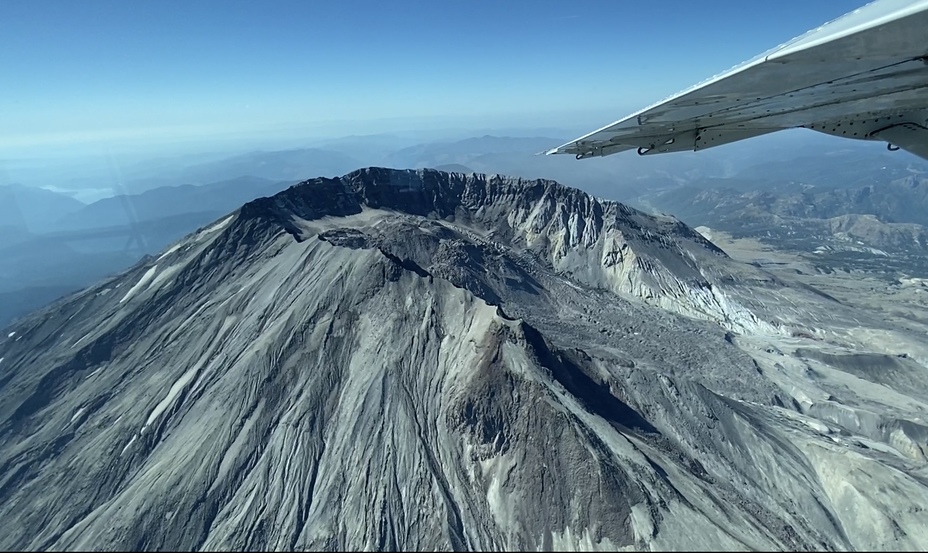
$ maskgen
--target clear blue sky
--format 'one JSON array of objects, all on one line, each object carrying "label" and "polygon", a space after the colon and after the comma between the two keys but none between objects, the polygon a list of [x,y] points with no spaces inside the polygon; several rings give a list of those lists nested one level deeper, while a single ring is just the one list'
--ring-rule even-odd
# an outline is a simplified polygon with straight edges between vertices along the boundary
[{"label": "clear blue sky", "polygon": [[579,109],[613,111],[614,119],[716,73],[861,5],[861,0],[749,2],[738,0],[636,2],[621,0],[588,0],[582,3],[541,0],[412,0],[254,1],[30,0],[0,2],[0,148],[102,138],[125,140],[147,134],[221,133],[327,121],[462,116],[482,125],[526,113],[537,114],[537,126],[546,126],[546,115]]}]

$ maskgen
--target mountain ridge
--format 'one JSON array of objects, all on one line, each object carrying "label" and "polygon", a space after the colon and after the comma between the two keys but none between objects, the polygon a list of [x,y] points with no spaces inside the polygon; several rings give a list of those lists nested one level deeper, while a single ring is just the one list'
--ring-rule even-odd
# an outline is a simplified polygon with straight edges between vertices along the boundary
[{"label": "mountain ridge", "polygon": [[[487,230],[485,239],[501,241],[542,257],[561,273],[568,274],[586,284],[639,297],[685,314],[725,322],[731,329],[762,328],[775,333],[775,327],[758,319],[721,290],[717,283],[739,270],[743,277],[773,282],[769,275],[758,272],[748,276],[749,270],[729,262],[727,255],[694,230],[673,217],[654,217],[615,201],[596,199],[582,192],[545,179],[526,179],[478,174],[449,174],[429,169],[405,170],[366,168],[335,179],[315,179],[297,184],[280,195],[256,200],[242,207],[241,215],[249,217],[255,212],[274,214],[275,220],[299,241],[304,238],[299,222],[330,215],[339,216],[358,214],[364,209],[393,209],[411,215],[443,219],[458,224],[474,224]],[[321,212],[319,205],[332,205],[332,213]],[[698,256],[710,273],[698,266]]]},{"label": "mountain ridge", "polygon": [[[11,523],[0,545],[20,549],[547,549],[816,548],[914,547],[927,537],[916,507],[928,501],[928,488],[908,466],[924,462],[920,424],[911,421],[923,402],[913,390],[912,406],[879,411],[872,407],[877,387],[861,390],[774,348],[799,340],[741,321],[740,334],[722,328],[738,321],[734,303],[770,294],[799,308],[757,313],[820,326],[819,334],[849,340],[841,325],[858,329],[872,321],[736,263],[674,218],[658,218],[546,181],[374,168],[333,179],[311,179],[270,197],[255,200],[123,272],[19,321],[0,334],[0,516]],[[732,301],[716,321],[699,294],[714,289]],[[911,363],[924,363],[926,352],[913,348]],[[815,318],[824,304],[830,327]]]}]

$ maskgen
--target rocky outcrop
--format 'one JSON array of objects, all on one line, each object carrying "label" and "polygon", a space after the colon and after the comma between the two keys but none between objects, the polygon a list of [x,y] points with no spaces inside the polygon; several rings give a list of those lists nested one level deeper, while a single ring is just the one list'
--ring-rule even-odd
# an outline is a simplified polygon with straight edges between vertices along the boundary
[{"label": "rocky outcrop", "polygon": [[[516,179],[494,175],[447,173],[429,170],[407,171],[371,168],[351,173],[340,179],[316,179],[299,184],[285,193],[247,205],[243,213],[265,210],[298,239],[303,239],[296,222],[356,213],[364,209],[382,209],[449,222],[471,228],[487,243],[495,243],[540,260],[557,273],[581,284],[637,297],[675,312],[721,323],[731,330],[776,332],[775,326],[759,319],[718,285],[721,277],[748,270],[730,262],[724,253],[692,229],[670,217],[654,217],[616,202],[600,200],[552,181]],[[765,274],[745,278],[768,278]]]}]

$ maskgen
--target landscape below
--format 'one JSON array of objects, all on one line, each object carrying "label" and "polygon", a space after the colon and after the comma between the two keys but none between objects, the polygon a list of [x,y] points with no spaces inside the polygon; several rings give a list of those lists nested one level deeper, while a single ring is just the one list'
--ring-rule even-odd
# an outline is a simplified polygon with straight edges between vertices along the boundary
[{"label": "landscape below", "polygon": [[928,541],[928,344],[924,342],[926,281],[907,277],[888,290],[868,281],[831,277],[805,257],[715,228],[692,228],[672,216],[653,215],[549,181],[469,173],[371,168],[337,177],[312,179],[247,203],[130,268],[13,322],[0,337],[0,516],[6,523],[0,546],[11,549],[828,549],[922,549]]}]

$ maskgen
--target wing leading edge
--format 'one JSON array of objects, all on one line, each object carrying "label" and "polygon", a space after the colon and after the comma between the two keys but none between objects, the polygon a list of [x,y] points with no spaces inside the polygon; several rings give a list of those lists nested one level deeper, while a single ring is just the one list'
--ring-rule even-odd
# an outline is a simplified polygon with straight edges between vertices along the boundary
[{"label": "wing leading edge", "polygon": [[885,141],[891,149],[902,148],[928,160],[928,0],[877,0],[693,87],[609,125],[545,153],[549,154],[573,154],[579,159],[635,150],[641,155],[681,151],[696,151],[785,129],[802,127],[841,137]]}]

